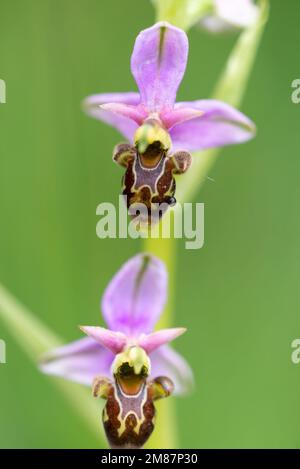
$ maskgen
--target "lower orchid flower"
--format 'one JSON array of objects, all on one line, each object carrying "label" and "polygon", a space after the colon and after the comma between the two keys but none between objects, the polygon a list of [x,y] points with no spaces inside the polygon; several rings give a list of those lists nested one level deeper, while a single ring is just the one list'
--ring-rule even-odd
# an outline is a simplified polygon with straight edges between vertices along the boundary
[{"label": "lower orchid flower", "polygon": [[157,208],[159,217],[168,207],[177,203],[174,197],[176,185],[174,176],[184,173],[189,169],[192,160],[190,152],[248,141],[255,133],[255,127],[252,121],[240,112],[224,102],[213,100],[201,100],[175,103],[177,91],[186,69],[188,54],[188,38],[184,31],[166,22],[160,22],[140,33],[135,42],[131,60],[131,70],[139,89],[139,93],[134,92],[99,94],[88,97],[84,102],[84,108],[88,114],[111,125],[121,132],[130,141],[116,146],[113,156],[114,161],[126,169],[123,181],[123,193],[126,197],[128,209],[140,204],[146,205],[149,215]]},{"label": "lower orchid flower", "polygon": [[102,420],[110,446],[116,448],[142,447],[153,431],[155,412],[154,401],[168,396],[172,393],[181,394],[187,392],[193,384],[193,377],[190,367],[182,357],[166,344],[185,332],[184,328],[163,329],[156,332],[152,332],[165,304],[167,292],[167,274],[164,264],[157,258],[143,254],[137,256],[126,262],[107,287],[102,300],[102,312],[109,329],[101,327],[82,326],[81,330],[89,336],[59,348],[43,357],[41,368],[46,373],[59,376],[87,385],[93,386],[93,396],[106,399]]}]

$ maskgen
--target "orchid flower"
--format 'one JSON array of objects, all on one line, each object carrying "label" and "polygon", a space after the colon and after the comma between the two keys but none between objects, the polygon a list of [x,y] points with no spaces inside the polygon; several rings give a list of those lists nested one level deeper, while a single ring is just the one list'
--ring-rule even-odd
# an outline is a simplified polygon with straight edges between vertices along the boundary
[{"label": "orchid flower", "polygon": [[200,25],[211,32],[222,32],[230,29],[241,28],[245,28],[251,26],[256,20],[258,13],[258,8],[255,4],[254,0],[213,0],[213,12],[200,20]]},{"label": "orchid flower", "polygon": [[94,396],[106,399],[103,417],[104,426],[109,443],[113,447],[141,447],[153,431],[155,411],[153,401],[173,393],[180,394],[187,392],[192,385],[193,379],[191,369],[184,359],[166,344],[185,332],[184,328],[165,329],[153,332],[154,325],[158,320],[166,301],[167,289],[167,273],[164,265],[159,259],[141,253],[124,264],[109,284],[103,296],[102,305],[103,316],[109,328],[86,326],[80,327],[87,337],[61,347],[43,357],[41,368],[45,373],[58,376],[87,385],[92,386]]},{"label": "orchid flower", "polygon": [[191,156],[189,152],[243,142],[252,138],[255,132],[255,127],[252,121],[240,112],[224,102],[213,100],[200,100],[175,103],[177,91],[186,69],[188,54],[188,39],[184,31],[166,22],[160,22],[140,33],[135,42],[131,60],[131,70],[139,89],[139,93],[134,92],[99,94],[88,97],[84,102],[84,108],[88,114],[116,128],[130,142],[117,145],[112,158],[127,170],[123,179],[123,193],[127,198],[128,207],[141,203],[145,204],[149,211],[154,204],[160,204],[166,207],[175,204],[175,182],[174,175],[184,173],[191,166]]}]

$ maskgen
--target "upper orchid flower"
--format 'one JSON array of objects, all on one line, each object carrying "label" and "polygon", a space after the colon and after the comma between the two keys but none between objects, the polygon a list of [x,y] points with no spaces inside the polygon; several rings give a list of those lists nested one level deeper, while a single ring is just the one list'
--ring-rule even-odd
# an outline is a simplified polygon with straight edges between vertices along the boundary
[{"label": "upper orchid flower", "polygon": [[213,9],[212,13],[203,18],[200,23],[204,28],[209,30],[212,32],[222,32],[230,29],[250,27],[254,23],[258,14],[258,8],[255,4],[254,0],[212,0],[213,5]]},{"label": "upper orchid flower", "polygon": [[44,372],[89,385],[93,385],[93,394],[107,400],[103,416],[104,427],[111,447],[141,447],[153,431],[155,410],[153,401],[167,396],[175,390],[177,394],[186,392],[192,384],[192,372],[184,359],[166,344],[185,332],[184,328],[165,329],[156,332],[152,332],[165,304],[167,288],[167,274],[163,263],[156,258],[145,255],[138,255],[127,262],[115,276],[106,289],[102,302],[103,316],[109,328],[85,326],[80,328],[88,337],[59,348],[44,357],[41,365]]},{"label": "upper orchid flower", "polygon": [[202,100],[175,103],[177,90],[185,72],[188,55],[188,39],[184,31],[166,22],[160,22],[140,33],[136,39],[131,59],[131,70],[139,89],[139,93],[130,92],[93,95],[84,100],[84,108],[88,114],[117,128],[131,142],[118,145],[115,149],[113,159],[126,169],[123,194],[127,196],[128,207],[136,203],[144,203],[150,211],[151,205],[160,204],[166,206],[174,204],[175,183],[174,174],[184,173],[191,164],[190,152],[208,148],[244,142],[252,137],[255,132],[254,124],[243,114],[227,104],[216,100]]}]

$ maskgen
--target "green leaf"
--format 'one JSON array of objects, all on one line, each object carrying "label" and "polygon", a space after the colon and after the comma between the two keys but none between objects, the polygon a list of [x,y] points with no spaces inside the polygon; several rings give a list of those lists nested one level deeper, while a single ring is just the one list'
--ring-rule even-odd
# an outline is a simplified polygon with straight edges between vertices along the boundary
[{"label": "green leaf", "polygon": [[[31,312],[14,297],[4,286],[0,285],[0,318],[16,342],[36,365],[38,368],[38,362],[41,354],[64,343],[45,325]],[[80,386],[58,378],[49,378],[63,395],[68,403],[73,409],[83,420],[89,430],[99,438],[99,446],[105,446],[101,425],[99,423],[101,412],[101,406],[98,401],[94,400],[89,390]]]}]

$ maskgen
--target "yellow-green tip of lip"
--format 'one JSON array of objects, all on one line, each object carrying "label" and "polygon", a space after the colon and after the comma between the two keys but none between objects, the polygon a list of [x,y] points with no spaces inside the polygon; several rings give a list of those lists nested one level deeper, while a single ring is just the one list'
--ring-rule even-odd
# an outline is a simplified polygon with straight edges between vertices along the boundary
[{"label": "yellow-green tip of lip", "polygon": [[171,139],[169,134],[167,130],[163,128],[163,126],[158,122],[155,121],[151,122],[146,122],[141,126],[137,129],[134,138],[134,142],[140,154],[144,154],[148,147],[155,142],[159,142],[161,145],[161,149],[167,151],[171,146]]},{"label": "yellow-green tip of lip", "polygon": [[131,367],[132,367],[135,375],[139,375],[144,367],[147,371],[149,376],[151,368],[150,360],[147,354],[143,348],[137,346],[133,346],[122,352],[117,354],[113,362],[112,366],[112,370],[113,374],[118,374],[119,371],[122,365],[126,363]]}]

